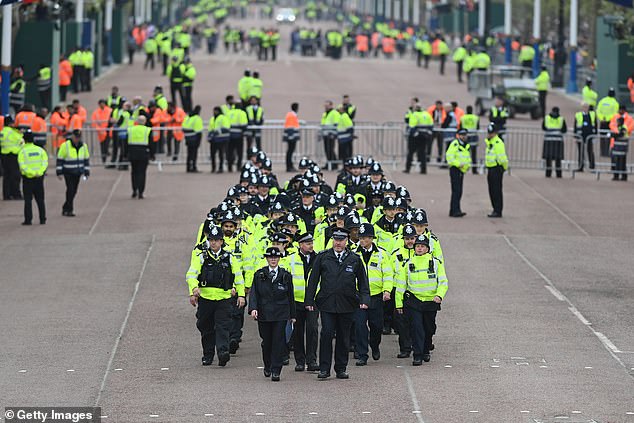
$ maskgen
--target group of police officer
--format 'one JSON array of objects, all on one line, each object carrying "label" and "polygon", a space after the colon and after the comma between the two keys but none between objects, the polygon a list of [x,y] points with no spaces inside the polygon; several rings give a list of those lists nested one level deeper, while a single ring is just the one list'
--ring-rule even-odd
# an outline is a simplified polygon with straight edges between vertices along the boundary
[{"label": "group of police officer", "polygon": [[413,207],[408,190],[385,179],[380,163],[358,156],[348,159],[333,188],[324,181],[321,168],[306,157],[299,162],[299,173],[282,185],[265,163],[269,160],[264,152],[254,148],[241,172],[239,183],[229,189],[225,199],[210,211],[199,229],[186,277],[191,304],[197,307],[197,326],[201,333],[203,350],[202,365],[211,365],[217,355],[219,366],[225,366],[240,347],[245,307],[258,324],[264,365],[264,376],[279,382],[282,367],[290,361],[290,350],[294,352],[295,371],[315,371],[321,381],[331,376],[334,338],[334,369],[337,379],[347,379],[348,352],[354,351],[357,366],[367,366],[370,355],[375,362],[381,358],[381,337],[395,329],[399,338],[399,358],[413,357],[414,367],[430,360],[436,316],[448,288],[440,241],[430,230],[426,212]]}]

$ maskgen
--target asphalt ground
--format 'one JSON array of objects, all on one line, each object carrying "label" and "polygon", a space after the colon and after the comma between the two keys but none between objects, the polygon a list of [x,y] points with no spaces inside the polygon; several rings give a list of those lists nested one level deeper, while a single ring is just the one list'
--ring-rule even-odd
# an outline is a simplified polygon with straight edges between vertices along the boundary
[{"label": "asphalt ground", "polygon": [[[546,180],[541,171],[515,170],[505,177],[505,218],[494,221],[485,217],[490,210],[485,176],[466,174],[463,210],[469,214],[463,219],[448,218],[449,180],[446,170],[432,168],[426,176],[389,170],[387,177],[410,188],[415,205],[425,208],[444,249],[450,288],[439,317],[432,361],[414,369],[409,360],[397,360],[397,336],[383,336],[381,360],[363,368],[349,367],[351,379],[317,382],[316,375],[284,369],[281,383],[272,383],[263,377],[256,323],[247,318],[242,346],[226,368],[200,366],[201,347],[184,277],[198,224],[210,207],[218,203],[238,175],[186,174],[181,166],[150,167],[145,201],[131,200],[129,173],[95,167],[89,181],[80,183],[75,219],[61,217],[64,184],[50,175],[45,182],[49,220],[46,226],[21,227],[22,202],[0,202],[0,334],[0,407],[18,405],[101,406],[105,422],[283,421],[552,422],[634,422],[634,316],[631,312],[634,234],[634,204],[630,183],[601,180],[582,174],[575,179]],[[359,107],[359,120],[398,120],[413,93],[431,103],[438,97],[466,104],[470,99],[452,77],[416,69],[412,61],[372,61],[281,58],[279,63],[255,63],[254,58],[219,55],[218,59],[195,55],[199,76],[194,98],[205,105],[220,104],[245,67],[258,68],[264,77],[267,116],[282,118],[290,100],[302,102],[302,119],[318,120],[322,101],[347,92]],[[78,97],[92,103],[117,83],[126,96],[147,95],[162,78],[137,64],[120,68],[95,84],[95,93]],[[560,97],[561,105],[573,110],[575,105]],[[332,184],[336,175],[330,171],[325,177]],[[291,175],[277,171],[282,181]]]}]

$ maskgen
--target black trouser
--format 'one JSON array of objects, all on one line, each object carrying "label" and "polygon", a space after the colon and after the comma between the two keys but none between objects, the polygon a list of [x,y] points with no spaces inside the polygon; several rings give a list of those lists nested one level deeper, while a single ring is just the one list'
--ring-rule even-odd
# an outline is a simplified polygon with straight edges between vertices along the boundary
[{"label": "black trouser", "polygon": [[201,338],[204,358],[213,358],[216,349],[219,357],[225,357],[229,360],[229,332],[231,323],[230,312],[230,305],[233,300],[232,298],[221,300],[208,300],[199,296],[198,303],[198,307],[196,315],[197,319],[196,325],[201,334]]},{"label": "black trouser", "polygon": [[339,160],[343,162],[347,159],[352,157],[353,153],[353,143],[351,139],[350,141],[346,142],[339,142],[338,145],[339,156]]},{"label": "black trouser", "polygon": [[[175,106],[177,105],[177,94],[180,95],[181,91],[181,84],[179,83],[170,82],[170,89],[171,99]],[[184,107],[183,103],[180,105]],[[181,98],[182,100],[182,95]]]},{"label": "black trouser", "polygon": [[586,137],[584,137],[583,141],[579,141],[577,144],[578,150],[578,162],[579,170],[583,170],[585,165],[584,154],[584,148],[586,149],[588,162],[589,162],[589,168],[594,170],[595,166],[595,157],[593,149],[593,142]]},{"label": "black trouser", "polygon": [[475,143],[471,143],[470,141],[470,147],[472,163],[472,173],[474,174],[478,174],[477,152],[477,142]]},{"label": "black trouser", "polygon": [[287,321],[280,321],[266,322],[258,321],[258,330],[262,341],[261,345],[263,361],[265,370],[269,370],[274,374],[280,374],[283,362],[287,353],[287,349],[285,339],[285,333]]},{"label": "black trouser", "polygon": [[252,135],[247,136],[247,150],[251,148],[255,142],[256,147],[260,150],[261,150],[261,130],[259,129],[256,129],[252,130]]},{"label": "black trouser", "polygon": [[298,141],[287,141],[286,162],[286,167],[287,171],[288,171],[294,167],[293,159],[293,155],[296,148],[297,142]]},{"label": "black trouser", "polygon": [[40,99],[41,105],[42,107],[46,107],[49,108],[50,106],[51,93],[51,89],[49,88],[45,90],[38,91]]},{"label": "black trouser", "polygon": [[[561,179],[562,175],[562,168],[561,164],[562,160],[560,159],[556,159],[554,160],[555,164],[556,177]],[[547,177],[551,177],[552,173],[552,164],[553,160],[551,159],[547,159],[545,160],[546,164],[545,176]]]},{"label": "black trouser", "polygon": [[169,62],[169,58],[167,54],[162,54],[162,75],[166,75],[167,65],[168,67]]},{"label": "black trouser", "polygon": [[186,85],[188,86],[183,85],[180,92],[181,92],[182,105],[185,112],[189,114],[191,111],[193,107],[192,102],[192,85]]},{"label": "black trouser", "polygon": [[100,142],[100,150],[102,163],[106,163],[108,155],[108,153],[110,142],[110,136],[106,134],[106,139],[105,137],[104,141]]},{"label": "black trouser", "polygon": [[243,134],[233,135],[231,136],[227,150],[227,157],[228,167],[229,171],[232,171],[232,167],[235,162],[236,168],[239,171],[242,164],[242,154],[244,146]]},{"label": "black trouser", "polygon": [[143,194],[145,190],[146,178],[146,173],[148,165],[148,159],[142,159],[140,160],[130,160],[131,170],[131,182],[133,193]]},{"label": "black trouser", "polygon": [[148,65],[150,65],[150,67],[153,71],[154,70],[155,62],[155,58],[153,53],[146,53],[146,59],[144,65],[144,69],[147,69]]},{"label": "black trouser", "polygon": [[408,136],[408,149],[405,170],[409,172],[411,168],[411,166],[413,159],[415,153],[420,164],[420,173],[426,173],[427,153],[427,145],[428,136],[420,134],[416,136]]},{"label": "black trouser", "polygon": [[229,337],[230,341],[234,340],[238,342],[242,342],[243,329],[244,321],[245,307],[238,307],[237,303],[235,300],[231,305],[231,309],[230,313],[231,317],[231,324]]},{"label": "black trouser", "polygon": [[430,55],[424,55],[424,68],[427,69],[429,65],[430,57]]},{"label": "black trouser", "polygon": [[74,65],[73,68],[73,75],[71,81],[73,89],[73,92],[77,93],[81,91],[81,80],[84,67],[80,65]]},{"label": "black trouser", "polygon": [[[217,170],[222,171],[223,167],[226,150],[228,142],[225,141],[221,142],[211,142],[211,162],[212,172],[215,172]],[[219,160],[217,168],[216,166],[216,153],[218,156]]]},{"label": "black trouser", "polygon": [[428,162],[431,157],[431,153],[434,141],[435,140],[437,145],[438,155],[436,160],[439,164],[442,160],[444,139],[444,133],[441,131],[433,131],[432,138],[427,144],[427,154]]},{"label": "black trouser", "polygon": [[[600,157],[610,157],[610,140],[611,136],[609,135],[602,135],[600,138]],[[606,131],[610,131],[609,126],[609,122],[600,121],[600,134],[606,134]]]},{"label": "black trouser", "polygon": [[546,101],[547,91],[543,90],[539,90],[538,93],[539,102],[542,113],[542,118],[547,114],[546,109]]},{"label": "black trouser", "polygon": [[28,223],[32,223],[32,199],[35,198],[38,208],[40,222],[42,223],[46,221],[45,197],[44,192],[44,177],[29,178],[23,177],[23,191],[25,204],[24,205],[24,221]]},{"label": "black trouser", "polygon": [[522,69],[520,73],[520,78],[523,78],[523,76],[525,72],[529,74],[530,77],[532,71],[530,70],[532,67],[532,60],[527,60],[521,62]]},{"label": "black trouser", "polygon": [[313,365],[317,363],[318,327],[319,312],[306,310],[303,303],[295,302],[296,312],[296,322],[294,328],[293,335],[294,357],[297,365]]},{"label": "black trouser", "polygon": [[419,49],[417,52],[417,57],[416,64],[417,62],[417,67],[421,67],[422,58],[423,56],[421,51]]},{"label": "black trouser", "polygon": [[187,152],[187,156],[186,167],[188,172],[197,171],[197,161],[198,149],[200,145],[201,139],[201,134],[198,134],[195,139],[186,139]]},{"label": "black trouser", "polygon": [[319,351],[320,371],[329,373],[332,366],[333,350],[333,340],[336,332],[335,349],[334,355],[335,359],[334,369],[336,373],[344,372],[347,368],[350,343],[350,333],[352,326],[354,313],[333,313],[321,311],[321,315],[322,325]]},{"label": "black trouser", "polygon": [[271,53],[272,61],[276,61],[277,46],[272,46],[271,49]]},{"label": "black trouser", "polygon": [[17,154],[1,154],[0,159],[2,164],[3,174],[3,199],[18,199],[22,198],[19,185],[20,183],[21,176],[18,163]]},{"label": "black trouser", "polygon": [[[335,142],[336,138],[336,135],[328,135],[323,137],[324,147],[327,163],[336,161],[336,155],[334,149]],[[335,168],[338,166],[332,162],[332,167]]]},{"label": "black trouser", "polygon": [[128,48],[129,64],[130,65],[134,64],[133,63],[133,61],[135,50],[135,49]]},{"label": "black trouser", "polygon": [[381,304],[383,309],[383,316],[382,329],[391,331],[392,328],[397,329],[393,322],[393,318],[395,311],[395,293],[396,289],[394,287],[390,294],[390,299],[386,301]]},{"label": "black trouser", "polygon": [[371,299],[372,304],[372,308],[355,310],[355,350],[359,359],[368,361],[368,340],[370,349],[375,353],[379,352],[383,327],[383,313],[382,294],[379,294],[378,299],[376,295]]},{"label": "black trouser", "polygon": [[497,213],[502,214],[503,204],[503,180],[504,168],[499,165],[497,166],[487,168],[488,172],[487,175],[487,179],[489,195],[493,209],[493,212]]},{"label": "black trouser", "polygon": [[457,68],[457,72],[458,82],[462,83],[463,67],[463,61],[458,61],[456,62]]},{"label": "black trouser", "polygon": [[113,139],[112,150],[111,163],[119,162],[120,163],[125,160],[125,144],[124,146],[126,140],[119,138],[119,129],[113,129]]},{"label": "black trouser", "polygon": [[458,214],[462,212],[460,204],[463,188],[464,173],[458,168],[452,165],[449,170],[450,175],[451,189],[450,215],[454,215]]},{"label": "black trouser", "polygon": [[401,353],[410,353],[412,350],[412,341],[410,333],[410,328],[408,312],[408,308],[403,308],[403,314],[395,313],[395,326],[398,333],[398,337],[399,349]]},{"label": "black trouser", "polygon": [[441,54],[439,57],[440,63],[440,74],[443,75],[444,75],[444,71],[445,67],[446,59],[447,56],[445,54]]},{"label": "black trouser", "polygon": [[92,69],[86,68],[84,68],[84,82],[83,80],[84,87],[84,91],[88,92],[92,91],[92,84],[91,77]]},{"label": "black trouser", "polygon": [[64,174],[64,178],[66,186],[66,200],[63,206],[63,212],[67,212],[72,213],[74,210],[74,199],[76,195],[80,181],[80,174]]},{"label": "black trouser", "polygon": [[625,155],[621,156],[617,156],[613,155],[611,159],[612,163],[611,166],[612,171],[622,172],[624,173],[616,173],[612,176],[614,180],[619,180],[619,175],[621,178],[621,180],[626,181],[627,179],[626,168],[626,164],[627,156]]},{"label": "black trouser", "polygon": [[406,312],[410,325],[410,332],[412,337],[413,353],[414,360],[421,360],[423,354],[429,354],[432,342],[432,338],[436,328],[435,320],[437,311],[419,311],[412,307],[406,307]]},{"label": "black trouser", "polygon": [[59,86],[60,92],[60,101],[65,102],[66,100],[68,89],[69,86],[67,85],[61,85]]}]

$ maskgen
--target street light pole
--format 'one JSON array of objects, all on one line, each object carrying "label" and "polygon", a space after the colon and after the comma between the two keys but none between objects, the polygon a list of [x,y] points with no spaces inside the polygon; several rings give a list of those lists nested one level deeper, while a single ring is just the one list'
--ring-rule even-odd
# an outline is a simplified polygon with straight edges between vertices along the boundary
[{"label": "street light pole", "polygon": [[2,43],[1,66],[1,72],[2,80],[0,88],[0,103],[2,116],[9,114],[9,95],[11,71],[12,25],[12,5],[7,5],[2,7],[3,14],[2,27]]},{"label": "street light pole", "polygon": [[541,28],[541,0],[534,0],[533,26],[533,30],[534,48],[535,52],[533,62],[533,69],[532,69],[534,79],[539,74],[541,66],[541,54],[540,50]]},{"label": "street light pole", "polygon": [[578,92],[577,75],[577,62],[576,58],[577,54],[578,16],[578,0],[571,0],[570,11],[570,35],[569,39],[570,55],[570,73],[567,88],[567,92],[572,93]]},{"label": "street light pole", "polygon": [[512,61],[512,8],[512,4],[511,0],[505,0],[504,25],[504,29],[506,37],[505,44],[505,64],[510,65]]}]

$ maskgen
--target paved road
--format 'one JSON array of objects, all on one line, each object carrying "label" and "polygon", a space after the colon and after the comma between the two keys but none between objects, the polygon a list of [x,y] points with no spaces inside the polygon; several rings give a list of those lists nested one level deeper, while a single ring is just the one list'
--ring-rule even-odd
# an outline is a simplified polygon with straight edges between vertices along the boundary
[{"label": "paved road", "polygon": [[[425,208],[445,250],[450,289],[438,322],[437,346],[430,363],[414,369],[408,360],[397,360],[396,336],[383,337],[381,360],[362,368],[350,367],[351,380],[318,382],[315,375],[284,369],[282,383],[272,384],[262,377],[256,324],[248,319],[243,346],[225,369],[200,366],[200,348],[193,308],[188,304],[184,276],[197,225],[208,209],[219,202],[236,175],[185,174],[183,167],[150,168],[146,200],[130,200],[129,173],[96,168],[90,180],[81,184],[74,220],[60,217],[64,184],[49,175],[46,185],[50,220],[46,226],[20,227],[22,203],[0,202],[0,323],[0,405],[101,405],[105,422],[302,421],[523,422],[568,421],[634,422],[634,316],[631,311],[634,237],[631,183],[615,183],[580,174],[576,179],[545,180],[541,172],[517,170],[505,179],[505,219],[492,221],[485,217],[489,209],[485,176],[466,175],[463,208],[469,215],[460,221],[448,218],[449,178],[444,170],[433,168],[426,177],[391,172],[387,177],[410,188],[415,204]],[[300,99],[304,118],[317,119],[322,99],[348,92],[359,106],[361,120],[396,120],[413,93],[430,102],[440,96],[468,100],[450,77],[415,69],[409,61],[389,63],[348,59],[336,64],[324,59],[282,59],[278,64],[258,63],[265,80],[266,107],[270,116],[282,116],[289,100]],[[253,58],[196,58],[201,77],[195,96],[203,104],[217,104],[234,86],[243,67],[254,67]],[[116,82],[128,97],[149,93],[161,78],[136,66],[122,68],[96,84],[94,94],[80,97],[92,101]],[[278,172],[281,180],[291,175]],[[326,175],[334,183],[334,172]]]}]

